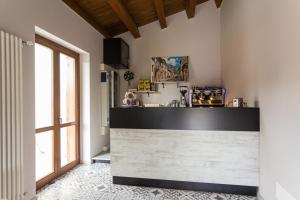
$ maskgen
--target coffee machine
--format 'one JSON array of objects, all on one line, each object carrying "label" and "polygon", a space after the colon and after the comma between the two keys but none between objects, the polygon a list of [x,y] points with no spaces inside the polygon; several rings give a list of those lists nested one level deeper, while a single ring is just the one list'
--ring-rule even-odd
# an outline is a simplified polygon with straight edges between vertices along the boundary
[{"label": "coffee machine", "polygon": [[194,86],[196,87],[192,87],[191,94],[191,99],[192,107],[224,107],[225,105],[225,98],[226,92],[225,88],[219,87],[200,87]]}]

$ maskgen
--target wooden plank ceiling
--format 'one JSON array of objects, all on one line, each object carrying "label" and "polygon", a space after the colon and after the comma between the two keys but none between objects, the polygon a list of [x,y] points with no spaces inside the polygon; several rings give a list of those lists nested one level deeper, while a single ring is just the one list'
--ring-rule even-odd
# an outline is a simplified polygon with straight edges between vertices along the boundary
[{"label": "wooden plank ceiling", "polygon": [[[193,18],[195,15],[195,10],[196,6],[209,0],[61,0],[65,3],[103,35],[108,38],[130,31],[135,38],[141,37],[138,27],[148,24],[155,21],[158,21],[162,29],[167,27],[166,17],[182,11],[186,9],[187,18]],[[223,0],[214,0],[218,9],[221,5]]]}]

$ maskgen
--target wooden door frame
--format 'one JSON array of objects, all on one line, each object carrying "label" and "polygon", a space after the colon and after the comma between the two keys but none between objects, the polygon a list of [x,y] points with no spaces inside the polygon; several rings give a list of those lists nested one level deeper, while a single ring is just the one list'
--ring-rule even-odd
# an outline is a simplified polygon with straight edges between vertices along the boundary
[{"label": "wooden door frame", "polygon": [[[80,163],[80,55],[75,52],[52,41],[37,34],[35,36],[35,42],[43,46],[50,48],[53,52],[53,109],[53,126],[37,129],[36,130],[36,134],[49,130],[53,130],[53,146],[54,152],[53,156],[54,166],[54,172],[41,179],[36,182],[36,188],[39,189],[44,186],[50,182],[54,179],[72,169]],[[65,166],[61,168],[60,163],[60,129],[63,127],[67,127],[67,125],[61,126],[59,119],[55,118],[60,114],[60,79],[60,65],[59,54],[62,53],[75,59],[75,98],[75,108],[76,106],[75,115],[75,124],[71,122],[65,124],[72,125],[76,125],[75,147],[76,152],[76,156],[75,160]]]}]

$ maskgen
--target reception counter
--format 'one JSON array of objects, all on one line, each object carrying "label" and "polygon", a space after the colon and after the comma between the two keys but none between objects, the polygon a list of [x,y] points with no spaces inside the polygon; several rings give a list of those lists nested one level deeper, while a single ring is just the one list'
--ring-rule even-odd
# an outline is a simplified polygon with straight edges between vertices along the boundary
[{"label": "reception counter", "polygon": [[110,112],[111,142],[111,165],[114,184],[134,185],[178,189],[195,190],[250,195],[256,196],[258,184],[259,166],[258,162],[259,150],[259,108],[253,108],[112,108]]}]

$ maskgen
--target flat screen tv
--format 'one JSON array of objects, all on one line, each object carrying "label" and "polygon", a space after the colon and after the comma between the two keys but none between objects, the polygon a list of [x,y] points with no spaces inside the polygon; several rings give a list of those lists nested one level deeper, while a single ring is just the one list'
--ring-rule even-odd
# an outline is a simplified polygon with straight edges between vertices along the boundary
[{"label": "flat screen tv", "polygon": [[125,41],[120,38],[107,38],[109,39],[104,39],[104,42],[103,47],[104,45],[103,55],[104,59],[104,63],[117,69],[128,69],[129,67],[129,46]]}]

